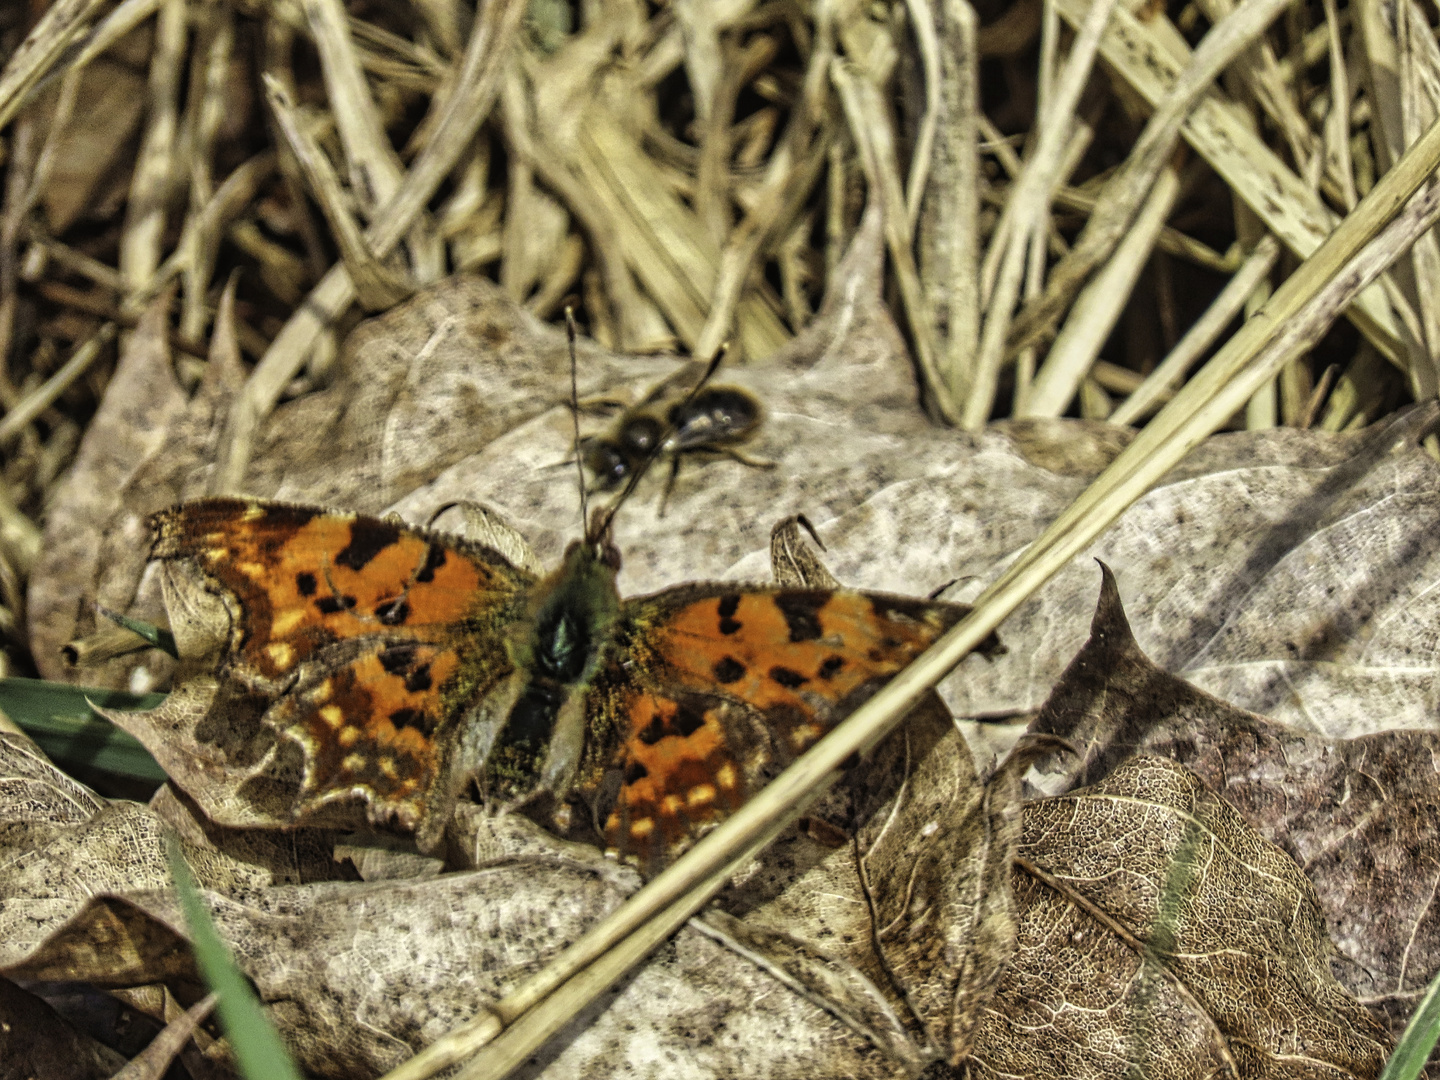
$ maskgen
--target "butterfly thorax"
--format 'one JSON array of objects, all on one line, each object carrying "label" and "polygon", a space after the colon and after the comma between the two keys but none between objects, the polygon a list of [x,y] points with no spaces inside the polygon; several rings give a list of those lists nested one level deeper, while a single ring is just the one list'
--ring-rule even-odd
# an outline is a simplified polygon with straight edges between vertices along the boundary
[{"label": "butterfly thorax", "polygon": [[506,720],[486,758],[484,784],[488,797],[512,803],[544,789],[562,795],[572,780],[584,746],[584,698],[611,639],[620,604],[615,582],[619,559],[606,541],[572,543],[561,566],[532,590],[525,615],[512,626],[505,644],[522,682]]}]

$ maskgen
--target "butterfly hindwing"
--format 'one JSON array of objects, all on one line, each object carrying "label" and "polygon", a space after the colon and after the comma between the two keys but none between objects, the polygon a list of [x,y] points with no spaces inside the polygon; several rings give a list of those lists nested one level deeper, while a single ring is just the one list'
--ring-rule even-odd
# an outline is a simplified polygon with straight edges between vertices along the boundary
[{"label": "butterfly hindwing", "polygon": [[449,756],[459,715],[509,672],[501,636],[515,600],[535,579],[490,550],[373,518],[249,500],[213,499],[184,504],[154,516],[154,558],[192,558],[200,570],[234,598],[240,612],[226,668],[232,677],[276,698],[265,721],[301,746],[305,760],[297,817],[335,798],[360,796],[368,800],[371,820],[413,829],[428,823],[433,801],[449,801]]},{"label": "butterfly hindwing", "polygon": [[611,714],[594,720],[592,731],[616,730],[614,766],[621,774],[620,790],[603,824],[608,846],[649,868],[668,860],[706,828],[725,818],[776,772],[814,743],[956,622],[967,609],[953,604],[846,590],[737,589],[719,583],[682,588],[625,603],[618,637],[626,663],[610,669],[594,708]]}]

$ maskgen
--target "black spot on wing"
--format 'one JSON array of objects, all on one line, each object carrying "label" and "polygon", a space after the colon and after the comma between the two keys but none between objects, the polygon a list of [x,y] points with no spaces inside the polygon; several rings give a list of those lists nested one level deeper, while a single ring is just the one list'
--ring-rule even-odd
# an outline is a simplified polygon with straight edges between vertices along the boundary
[{"label": "black spot on wing", "polygon": [[378,655],[378,659],[385,671],[391,675],[403,678],[406,690],[411,693],[419,693],[430,689],[433,684],[429,663],[417,663],[417,646],[409,643],[395,643],[384,646]]},{"label": "black spot on wing", "polygon": [[388,644],[380,650],[378,659],[385,671],[392,675],[401,675],[406,673],[414,666],[417,648],[415,644],[407,643]]},{"label": "black spot on wing", "polygon": [[823,635],[819,617],[819,611],[828,600],[828,594],[819,592],[786,592],[775,595],[775,603],[786,622],[791,642],[816,640]]},{"label": "black spot on wing", "polygon": [[387,547],[397,542],[401,534],[399,526],[371,518],[357,518],[351,525],[350,543],[336,555],[336,563],[355,571],[361,570]]},{"label": "black spot on wing", "polygon": [[791,669],[778,665],[770,669],[769,676],[775,682],[788,689],[796,689],[807,681],[806,677]]},{"label": "black spot on wing", "polygon": [[296,584],[297,590],[301,596],[306,597],[314,595],[318,586],[317,580],[314,574],[303,570],[296,575]]},{"label": "black spot on wing", "polygon": [[641,763],[637,761],[632,761],[626,767],[623,774],[623,781],[626,786],[631,785],[648,776],[648,769]]},{"label": "black spot on wing", "polygon": [[727,656],[716,663],[712,670],[717,681],[722,684],[730,684],[741,678],[746,672],[745,665],[731,657]]},{"label": "black spot on wing", "polygon": [[729,618],[734,616],[737,612],[740,600],[739,594],[730,594],[719,598],[718,605],[718,613],[723,618]]},{"label": "black spot on wing", "polygon": [[705,720],[703,713],[691,705],[684,703],[680,703],[670,725],[671,729],[670,733],[686,738],[704,726]]},{"label": "black spot on wing", "polygon": [[416,582],[427,583],[433,581],[436,571],[446,563],[446,551],[438,545],[430,544],[427,550],[425,560],[415,578]]},{"label": "black spot on wing", "polygon": [[410,615],[410,606],[404,597],[384,601],[376,607],[375,612],[376,617],[383,625],[392,626],[404,624]]},{"label": "black spot on wing", "polygon": [[665,734],[661,717],[657,715],[653,717],[646,727],[639,732],[637,736],[644,745],[652,746],[659,742]]},{"label": "black spot on wing", "polygon": [[356,599],[352,596],[338,594],[321,598],[315,601],[316,608],[324,615],[329,615],[352,609],[356,604]]},{"label": "black spot on wing", "polygon": [[391,722],[397,730],[408,727],[417,729],[427,737],[433,734],[436,725],[434,719],[426,712],[422,710],[408,707],[404,707],[391,712],[389,718]]},{"label": "black spot on wing", "polygon": [[272,504],[243,503],[237,502],[232,505],[252,508],[258,505],[264,510],[264,524],[269,525],[279,524],[287,528],[300,529],[323,512],[311,507],[279,503]]},{"label": "black spot on wing", "polygon": [[826,680],[830,680],[843,668],[845,661],[840,655],[832,655],[825,660],[821,665],[818,673],[820,678]]}]

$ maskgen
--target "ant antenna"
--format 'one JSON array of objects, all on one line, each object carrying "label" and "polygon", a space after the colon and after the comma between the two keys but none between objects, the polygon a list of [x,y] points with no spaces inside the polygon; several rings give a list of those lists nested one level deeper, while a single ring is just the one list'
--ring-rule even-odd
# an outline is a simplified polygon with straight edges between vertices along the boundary
[{"label": "ant antenna", "polygon": [[581,516],[581,528],[583,533],[587,527],[588,518],[588,497],[586,480],[582,458],[579,416],[577,362],[576,348],[577,332],[573,306],[567,304],[564,310],[569,350],[571,391],[569,404],[572,415],[573,435],[574,442],[573,451],[578,474]]},{"label": "ant antenna", "polygon": [[[676,431],[676,422],[671,420],[638,467],[632,471],[625,486],[607,509],[602,517],[598,515],[597,527],[588,534],[595,540],[607,535],[617,511],[629,498],[641,480],[662,453],[669,438]],[[722,343],[704,372],[679,405],[671,413],[672,417],[681,415],[715,374],[730,349],[730,342]]]}]

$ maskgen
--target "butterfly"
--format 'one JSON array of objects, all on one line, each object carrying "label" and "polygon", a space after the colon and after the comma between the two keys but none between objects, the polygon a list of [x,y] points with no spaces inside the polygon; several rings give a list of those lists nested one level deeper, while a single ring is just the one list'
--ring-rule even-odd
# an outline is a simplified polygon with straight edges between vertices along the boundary
[{"label": "butterfly", "polygon": [[682,584],[651,595],[621,599],[615,586],[620,559],[601,511],[551,574],[540,576],[483,543],[367,516],[251,499],[209,497],[154,514],[152,559],[189,562],[232,614],[217,673],[222,684],[264,699],[264,723],[303,751],[303,771],[292,813],[297,824],[331,802],[360,800],[374,826],[414,833],[422,851],[436,848],[464,785],[474,781],[487,805],[529,812],[562,836],[587,840],[652,875],[725,817],[927,647],[968,610],[961,605],[846,589],[787,588],[720,582]]},{"label": "butterfly", "polygon": [[738,447],[756,434],[765,417],[762,405],[754,395],[739,386],[709,383],[713,366],[697,379],[693,363],[657,384],[639,402],[624,411],[606,434],[581,440],[582,461],[595,476],[600,490],[617,490],[656,456],[668,456],[672,465],[666,493],[673,487],[683,456],[728,456],[751,467],[770,468],[775,463],[747,457]]}]

